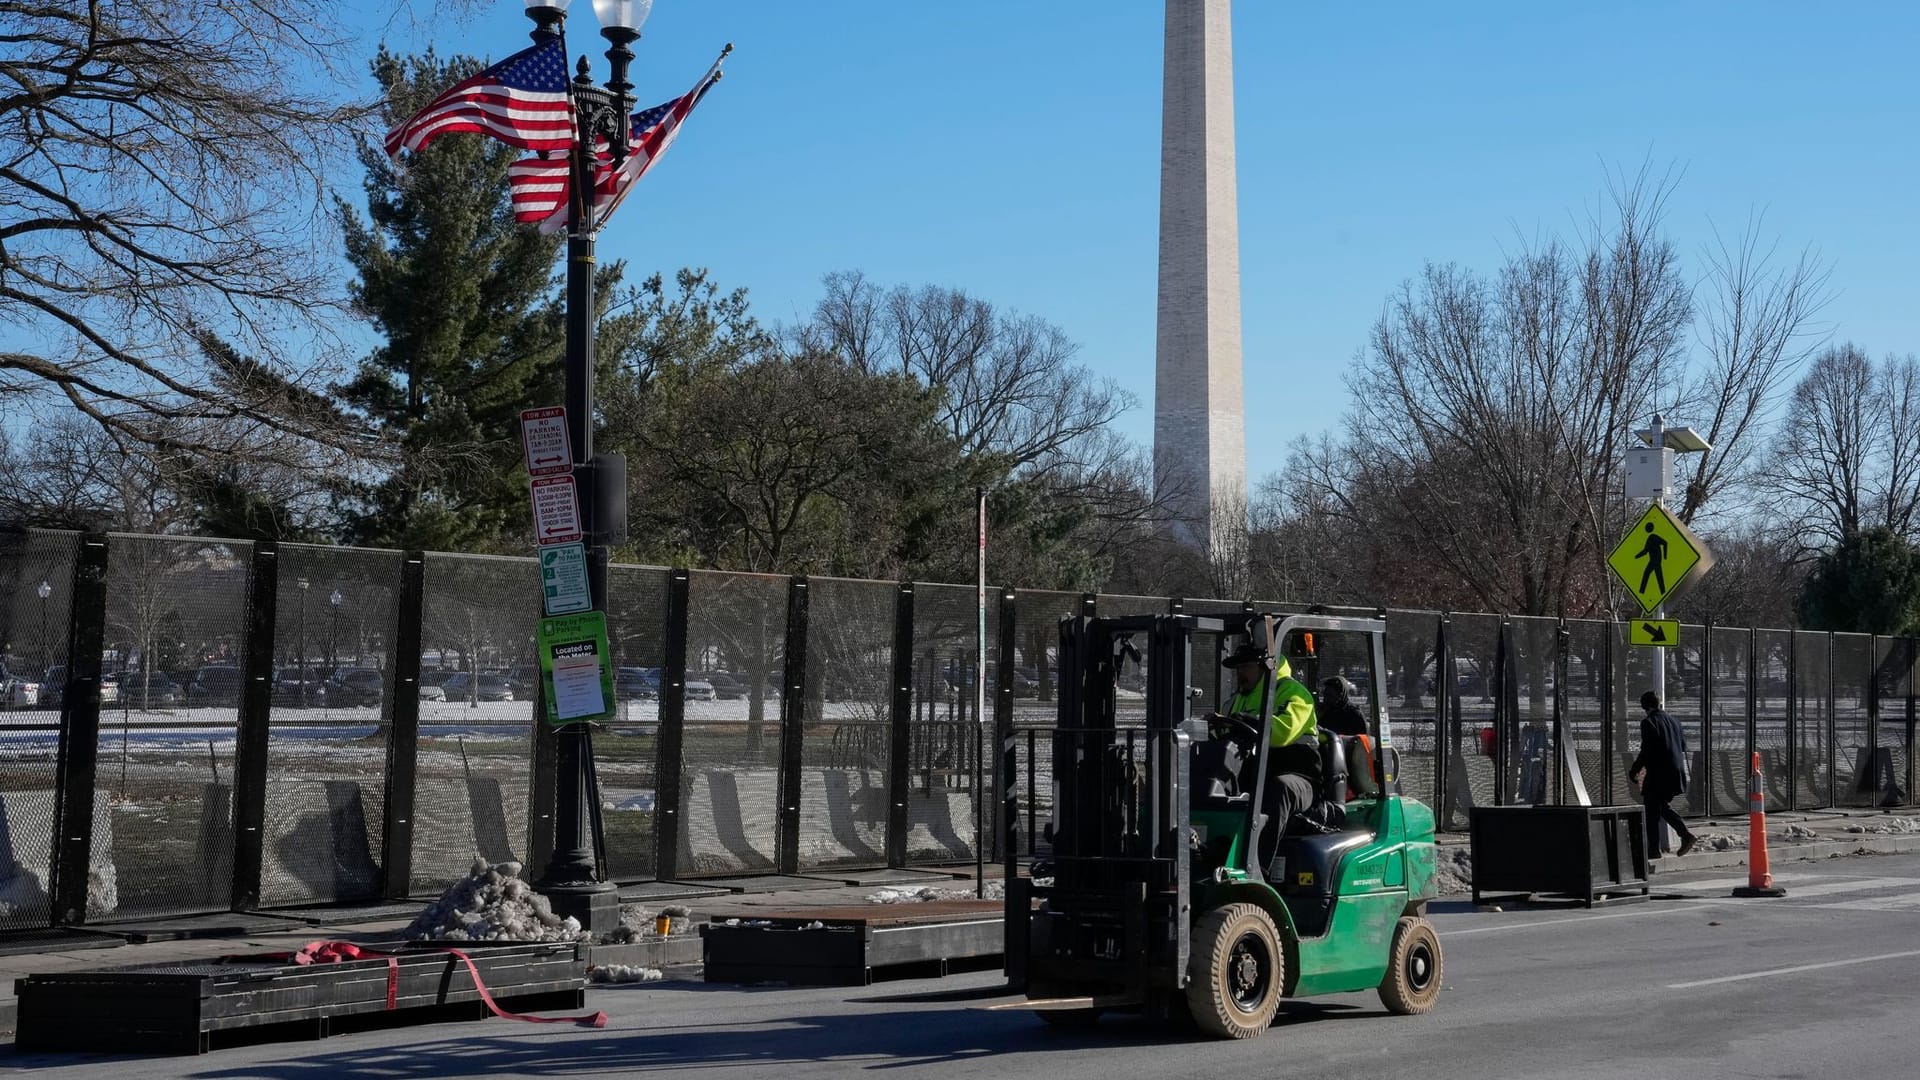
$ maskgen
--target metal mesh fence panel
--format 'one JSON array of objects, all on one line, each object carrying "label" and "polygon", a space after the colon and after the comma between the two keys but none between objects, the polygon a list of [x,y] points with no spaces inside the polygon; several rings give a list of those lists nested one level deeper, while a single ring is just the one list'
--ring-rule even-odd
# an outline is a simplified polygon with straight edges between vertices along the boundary
[{"label": "metal mesh fence panel", "polygon": [[[1569,622],[1564,684],[1561,689],[1565,710],[1563,729],[1578,769],[1579,778],[1590,805],[1605,805],[1608,801],[1606,786],[1607,764],[1602,755],[1602,734],[1607,722],[1607,668],[1609,623],[1583,620]],[[1573,785],[1569,781],[1563,789],[1560,802],[1567,804],[1578,803]]]},{"label": "metal mesh fence panel", "polygon": [[1751,700],[1748,681],[1753,640],[1751,630],[1711,627],[1707,657],[1707,675],[1710,680],[1711,751],[1703,765],[1712,772],[1710,813],[1733,815],[1746,811],[1748,780],[1750,773],[1750,751],[1747,745],[1747,724]]},{"label": "metal mesh fence panel", "polygon": [[[1201,692],[1193,703],[1198,712],[1225,708],[1232,691],[1232,675],[1220,666],[1220,637],[1209,635],[1204,640],[1196,639],[1191,658],[1189,683]],[[1183,600],[1183,614],[1224,618],[1233,629],[1246,614],[1243,602],[1206,599]]]},{"label": "metal mesh fence panel", "polygon": [[688,710],[684,727],[678,862],[681,875],[771,871],[775,866],[780,804],[780,714],[790,580],[781,576],[694,570],[689,579],[688,669],[725,673],[732,691],[710,709]]},{"label": "metal mesh fence panel", "polygon": [[[1612,666],[1607,676],[1611,684],[1611,708],[1608,720],[1612,727],[1612,755],[1609,763],[1614,803],[1629,804],[1639,801],[1639,794],[1626,776],[1640,749],[1641,721],[1645,715],[1639,703],[1642,695],[1653,687],[1653,649],[1631,645],[1629,640],[1630,622],[1607,623],[1611,641]],[[1678,808],[1685,811],[1685,800],[1681,799]],[[1670,688],[1678,684],[1669,680]]]},{"label": "metal mesh fence panel", "polygon": [[1508,789],[1513,803],[1540,804],[1553,801],[1551,782],[1553,771],[1553,714],[1556,683],[1558,621],[1548,618],[1526,617],[1512,619],[1509,639],[1512,652],[1513,687],[1516,694],[1506,732]]},{"label": "metal mesh fence panel", "polygon": [[1874,674],[1872,640],[1868,635],[1835,633],[1833,637],[1832,683],[1834,690],[1834,758],[1837,801],[1842,805],[1867,805],[1878,801],[1877,777],[1862,774],[1861,770],[1872,742],[1868,712]]},{"label": "metal mesh fence panel", "polygon": [[1916,721],[1915,667],[1920,658],[1920,643],[1908,638],[1880,637],[1875,640],[1875,673],[1878,708],[1879,790],[1884,797],[1889,787],[1906,794],[1910,802],[1914,778],[1910,773],[1911,749],[1914,740]]},{"label": "metal mesh fence panel", "polygon": [[[621,881],[649,879],[656,875],[655,815],[657,786],[660,673],[664,660],[669,570],[659,568],[615,564],[609,567],[609,644],[615,669],[616,717],[592,735],[609,877]],[[745,692],[699,664],[691,653],[682,690],[688,715],[716,712],[739,700]],[[721,698],[721,686],[728,686],[728,698]]]},{"label": "metal mesh fence panel", "polygon": [[[72,585],[79,541],[77,533],[32,530],[0,533],[0,642],[0,706],[6,710],[0,732],[0,823],[4,824],[8,850],[0,853],[9,863],[0,874],[0,930],[47,926],[51,918],[51,867],[54,861],[57,790],[56,769],[60,724],[60,702],[65,690]],[[104,804],[96,800],[96,818],[107,812]]]},{"label": "metal mesh fence panel", "polygon": [[1793,706],[1795,723],[1794,742],[1795,756],[1793,781],[1795,805],[1802,810],[1832,805],[1834,790],[1834,753],[1832,739],[1830,636],[1824,633],[1798,631],[1793,634],[1794,654]]},{"label": "metal mesh fence panel", "polygon": [[[229,908],[232,884],[234,763],[251,548],[244,542],[115,535],[109,539],[104,673],[121,673],[112,700],[102,704],[96,791],[105,793],[112,807],[105,829],[97,798],[92,863],[113,865],[117,917],[137,917]],[[132,677],[147,696],[119,696]],[[159,672],[176,692],[161,693]]]},{"label": "metal mesh fence panel", "polygon": [[1016,594],[1015,651],[1013,689],[1015,726],[1052,726],[1056,721],[1057,653],[1061,621],[1079,615],[1082,595],[1076,593],[1020,589]]},{"label": "metal mesh fence panel", "polygon": [[894,583],[826,578],[810,578],[806,668],[806,720],[803,747],[798,864],[801,869],[828,866],[872,866],[885,864],[892,701],[892,669],[898,590]]},{"label": "metal mesh fence panel", "polygon": [[1787,630],[1755,630],[1754,713],[1754,749],[1761,753],[1768,810],[1786,809],[1792,796],[1794,780],[1790,765],[1791,726],[1789,722],[1788,676],[1792,655],[1792,633]]},{"label": "metal mesh fence panel", "polygon": [[260,898],[265,906],[372,899],[380,894],[382,881],[387,746],[391,731],[392,659],[390,647],[396,626],[401,557],[400,552],[285,544],[278,548],[274,679],[271,697]]},{"label": "metal mesh fence panel", "polygon": [[438,893],[453,879],[464,875],[476,855],[491,861],[524,860],[529,838],[530,763],[538,678],[533,634],[542,598],[537,559],[427,554],[423,570],[421,692],[410,887],[415,892]]},{"label": "metal mesh fence panel", "polygon": [[1446,751],[1449,755],[1449,790],[1443,794],[1441,820],[1445,829],[1464,830],[1468,825],[1468,810],[1473,806],[1495,806],[1498,793],[1495,756],[1497,699],[1503,681],[1498,664],[1501,619],[1492,615],[1454,615],[1450,619],[1449,642],[1453,670],[1444,677],[1451,697]]},{"label": "metal mesh fence panel", "polygon": [[[973,720],[979,605],[975,587],[916,583],[913,610],[914,673],[909,734],[907,861],[920,863],[962,861],[973,857],[977,818],[972,780],[982,732]],[[1043,799],[1051,796],[1051,777],[1038,778],[1030,760],[1021,760],[1017,777],[1022,799],[1020,816],[1015,825],[1016,844],[1024,845],[1032,822],[1032,805],[1024,796],[1030,792]],[[991,588],[987,596],[987,669],[990,693],[997,688],[1001,589]],[[1038,691],[1036,683],[1017,672],[1013,682],[1016,709]],[[1046,740],[1040,740],[1041,770],[1045,769]],[[992,722],[993,697],[988,698],[988,725]]]},{"label": "metal mesh fence panel", "polygon": [[[1682,729],[1689,757],[1688,791],[1684,797],[1674,801],[1675,808],[1685,816],[1701,816],[1711,812],[1706,799],[1708,768],[1703,758],[1704,704],[1703,688],[1707,677],[1706,631],[1703,626],[1684,624],[1679,627],[1678,646],[1667,653],[1666,690],[1665,707]],[[1636,735],[1632,748],[1637,755],[1640,745]],[[1640,694],[1635,692],[1633,699],[1637,704]],[[1647,686],[1653,688],[1650,674]]]},{"label": "metal mesh fence panel", "polygon": [[[1440,681],[1436,651],[1439,614],[1425,611],[1389,611],[1386,620],[1387,701],[1383,703],[1388,712],[1392,741],[1398,753],[1398,773],[1403,794],[1438,807],[1436,755],[1441,740],[1437,725]],[[1364,715],[1370,715],[1371,684],[1360,679],[1350,679],[1356,705]]]}]

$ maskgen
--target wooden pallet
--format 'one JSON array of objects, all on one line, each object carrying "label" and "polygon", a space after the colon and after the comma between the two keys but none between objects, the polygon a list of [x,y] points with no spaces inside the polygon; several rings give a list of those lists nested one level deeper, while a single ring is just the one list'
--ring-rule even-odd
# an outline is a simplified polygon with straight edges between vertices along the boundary
[{"label": "wooden pallet", "polygon": [[[231,1039],[318,1038],[355,1027],[479,1018],[489,1015],[464,963],[427,943],[369,947],[399,953],[394,1008],[387,1008],[389,969],[385,958],[303,966],[249,961],[140,966],[29,976],[15,981],[18,1004],[16,1050],[23,1052],[62,1051],[199,1054]],[[507,1011],[578,1008],[584,1003],[587,946],[571,943],[461,943],[449,943],[471,957],[487,989]]]}]

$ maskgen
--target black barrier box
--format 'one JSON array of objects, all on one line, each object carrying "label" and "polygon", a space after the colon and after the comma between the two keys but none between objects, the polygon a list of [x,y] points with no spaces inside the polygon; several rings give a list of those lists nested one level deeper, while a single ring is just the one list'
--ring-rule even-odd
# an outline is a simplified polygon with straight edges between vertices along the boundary
[{"label": "black barrier box", "polygon": [[[464,962],[445,952],[396,944],[399,953],[393,978],[394,1006],[388,1009],[389,970],[386,958],[296,966],[287,963],[235,961],[109,968],[93,971],[35,975],[17,979],[17,1051],[206,1053],[221,1034],[252,1028],[264,1037],[323,1037],[359,1021],[419,1022],[489,1016]],[[453,945],[469,955],[491,995],[506,1010],[577,1008],[584,1002],[586,945],[571,943],[462,943]]]},{"label": "black barrier box", "polygon": [[877,969],[926,965],[943,976],[953,963],[1000,955],[1004,947],[1003,903],[995,901],[947,901],[889,906],[825,909],[802,913],[746,913],[736,918],[717,917],[701,927],[705,981],[720,983],[782,982],[791,985],[860,986],[870,984]]},{"label": "black barrier box", "polygon": [[1472,848],[1473,900],[1477,905],[1486,894],[1541,894],[1578,900],[1590,907],[1600,904],[1645,901],[1649,894],[1643,806],[1600,807],[1566,806],[1504,806],[1471,808],[1470,817]]}]

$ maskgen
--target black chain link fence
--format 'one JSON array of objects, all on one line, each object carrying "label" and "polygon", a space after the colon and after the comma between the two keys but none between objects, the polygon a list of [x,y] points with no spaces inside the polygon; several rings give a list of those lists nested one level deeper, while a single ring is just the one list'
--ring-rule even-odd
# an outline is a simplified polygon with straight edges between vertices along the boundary
[{"label": "black chain link fence", "polygon": [[[269,908],[435,894],[474,859],[534,861],[553,807],[538,805],[536,736],[538,567],[536,560],[163,537],[24,531],[0,534],[0,826],[13,866],[0,888],[0,930],[227,910],[241,897]],[[616,566],[609,569],[617,715],[593,735],[606,872],[620,881],[645,880],[667,871],[683,877],[957,863],[1040,848],[1051,812],[1059,621],[1085,613],[1237,615],[1249,605],[1232,601],[989,589],[982,665],[976,588]],[[1388,611],[1385,700],[1405,793],[1435,806],[1447,828],[1464,828],[1473,805],[1633,801],[1624,773],[1638,749],[1639,693],[1653,682],[1646,649],[1628,647],[1623,623]],[[1686,730],[1695,761],[1686,812],[1725,814],[1743,810],[1751,753],[1760,751],[1771,808],[1877,804],[1911,790],[1917,643],[1873,636],[1685,626],[1667,658],[1668,707]],[[1297,672],[1316,687],[1341,676],[1364,712],[1373,692],[1369,655],[1329,634]],[[1203,711],[1227,692],[1216,640],[1194,639],[1188,696]],[[72,691],[70,641],[100,640],[100,701]],[[71,739],[93,748],[91,787],[65,791],[57,762]],[[1119,675],[1122,726],[1145,717],[1143,668],[1128,659]],[[236,820],[260,821],[258,870],[249,872]],[[271,685],[250,699],[244,674],[250,657]],[[399,675],[418,663],[419,685],[400,701]],[[986,712],[975,705],[976,679],[985,671]],[[420,655],[395,655],[413,629]]]}]

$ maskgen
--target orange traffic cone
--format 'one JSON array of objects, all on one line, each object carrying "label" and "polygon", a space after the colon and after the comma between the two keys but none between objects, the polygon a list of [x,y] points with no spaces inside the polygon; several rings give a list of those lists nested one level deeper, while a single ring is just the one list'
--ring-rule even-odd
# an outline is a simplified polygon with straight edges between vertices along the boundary
[{"label": "orange traffic cone", "polygon": [[1784,889],[1773,885],[1766,845],[1765,818],[1765,801],[1760,752],[1752,752],[1749,797],[1749,885],[1733,889],[1732,896],[1744,898],[1784,897],[1787,893]]}]

